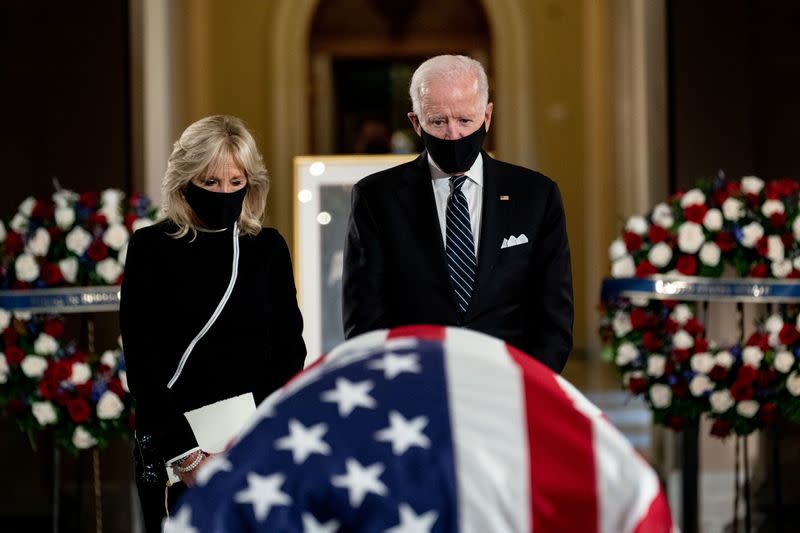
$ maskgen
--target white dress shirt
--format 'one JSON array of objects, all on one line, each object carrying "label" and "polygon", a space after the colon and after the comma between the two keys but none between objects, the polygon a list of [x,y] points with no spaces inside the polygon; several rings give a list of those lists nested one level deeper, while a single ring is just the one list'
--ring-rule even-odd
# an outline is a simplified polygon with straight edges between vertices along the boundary
[{"label": "white dress shirt", "polygon": [[[465,196],[468,205],[475,252],[477,258],[481,225],[483,178],[483,167],[482,154],[478,154],[478,156],[470,169],[464,173],[467,177],[461,188]],[[446,223],[447,203],[451,190],[449,175],[442,171],[428,153],[428,162],[432,178],[432,184],[443,243],[446,248]]]}]

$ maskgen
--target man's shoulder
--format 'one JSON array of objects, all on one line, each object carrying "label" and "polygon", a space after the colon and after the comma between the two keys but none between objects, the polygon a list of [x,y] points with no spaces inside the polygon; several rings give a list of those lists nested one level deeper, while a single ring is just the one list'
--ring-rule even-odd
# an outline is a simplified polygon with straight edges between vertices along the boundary
[{"label": "man's shoulder", "polygon": [[552,179],[540,172],[529,168],[499,160],[491,158],[486,158],[484,165],[490,167],[493,174],[503,178],[510,178],[513,183],[517,185],[524,185],[535,190],[548,190],[557,185]]}]

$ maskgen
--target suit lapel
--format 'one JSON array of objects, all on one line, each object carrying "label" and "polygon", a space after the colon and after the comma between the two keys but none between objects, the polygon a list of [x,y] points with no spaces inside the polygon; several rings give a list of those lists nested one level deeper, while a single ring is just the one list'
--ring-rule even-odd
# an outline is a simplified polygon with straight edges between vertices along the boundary
[{"label": "suit lapel", "polygon": [[[490,285],[493,271],[503,238],[507,234],[516,199],[509,189],[510,185],[506,177],[498,175],[495,161],[482,151],[484,167],[483,202],[482,206],[480,242],[479,244],[477,280],[471,301],[465,317],[468,320],[478,312],[491,291]],[[501,200],[501,195],[508,199]]]}]

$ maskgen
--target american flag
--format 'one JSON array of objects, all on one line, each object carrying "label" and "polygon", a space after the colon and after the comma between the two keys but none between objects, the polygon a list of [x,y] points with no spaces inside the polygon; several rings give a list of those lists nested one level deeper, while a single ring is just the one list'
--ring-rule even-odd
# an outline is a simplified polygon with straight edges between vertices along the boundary
[{"label": "american flag", "polygon": [[164,532],[246,531],[287,532],[379,531],[384,532],[563,532],[636,533],[672,531],[670,513],[656,474],[593,404],[565,380],[525,354],[495,338],[467,330],[430,326],[413,326],[367,333],[340,345],[262,403],[250,425],[228,451],[210,460],[198,473],[196,487],[188,491],[164,526]]}]

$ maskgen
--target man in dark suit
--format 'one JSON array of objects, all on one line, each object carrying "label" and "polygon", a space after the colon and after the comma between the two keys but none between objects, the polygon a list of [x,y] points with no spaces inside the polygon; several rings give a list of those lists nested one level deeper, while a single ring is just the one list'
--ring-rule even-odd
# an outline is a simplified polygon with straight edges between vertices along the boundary
[{"label": "man in dark suit", "polygon": [[556,183],[538,172],[492,159],[480,149],[491,122],[493,105],[488,99],[488,81],[479,62],[463,56],[437,56],[423,63],[413,75],[410,88],[413,110],[407,115],[427,148],[416,160],[364,178],[353,187],[351,213],[345,247],[343,286],[343,322],[347,338],[375,329],[424,323],[460,326],[493,335],[532,355],[555,371],[561,372],[572,347],[573,300],[570,258],[562,200]]}]

